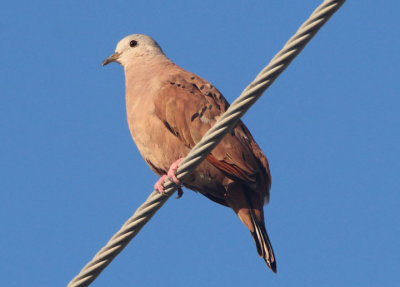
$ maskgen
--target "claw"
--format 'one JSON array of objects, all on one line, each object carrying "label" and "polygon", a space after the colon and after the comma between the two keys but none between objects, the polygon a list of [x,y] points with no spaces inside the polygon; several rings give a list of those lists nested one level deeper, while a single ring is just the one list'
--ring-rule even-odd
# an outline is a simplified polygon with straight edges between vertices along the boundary
[{"label": "claw", "polygon": [[165,179],[167,176],[168,175],[164,175],[155,183],[154,188],[156,190],[160,193],[163,194],[165,194],[165,191],[163,185],[165,181]]},{"label": "claw", "polygon": [[[165,191],[163,186],[165,182],[165,179],[168,177],[172,179],[172,181],[179,185],[181,184],[179,180],[176,176],[176,172],[180,163],[182,162],[183,158],[180,158],[171,165],[168,171],[167,175],[164,175],[155,183],[154,188],[156,190],[160,193],[165,195]],[[178,198],[180,198],[183,194],[183,192],[181,188],[179,186],[178,191],[177,199]]]},{"label": "claw", "polygon": [[176,184],[180,184],[180,182],[178,178],[176,176],[176,172],[180,163],[183,161],[183,158],[180,158],[171,165],[169,169],[167,174]]},{"label": "claw", "polygon": [[[181,183],[177,177],[176,176],[176,172],[180,163],[183,161],[183,158],[180,158],[171,165],[167,174],[175,183],[180,185]],[[181,187],[179,187],[177,191],[177,194],[176,199],[178,199],[182,197],[183,193],[183,191]]]},{"label": "claw", "polygon": [[183,191],[181,187],[179,187],[177,191],[178,194],[177,195],[175,198],[178,199],[182,197],[183,193]]}]

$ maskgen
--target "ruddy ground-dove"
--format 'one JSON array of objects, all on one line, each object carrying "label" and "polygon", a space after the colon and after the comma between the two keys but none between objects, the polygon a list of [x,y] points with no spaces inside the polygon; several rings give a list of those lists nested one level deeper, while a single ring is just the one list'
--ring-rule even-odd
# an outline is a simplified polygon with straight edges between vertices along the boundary
[{"label": "ruddy ground-dove", "polygon": [[[161,176],[167,174],[177,182],[175,172],[180,161],[225,111],[230,106],[220,92],[204,79],[181,68],[168,59],[159,46],[150,36],[136,34],[125,37],[118,43],[114,54],[104,61],[103,65],[116,61],[124,67],[126,82],[126,102],[127,116],[130,132],[141,154],[152,170]],[[235,128],[223,138],[219,144],[183,183],[184,186],[200,193],[218,203],[232,208],[251,233],[256,243],[258,254],[263,257],[267,265],[272,271],[276,272],[276,263],[274,253],[265,228],[263,205],[268,202],[271,179],[267,159],[244,124],[240,120]],[[163,178],[154,185],[162,193]]]}]

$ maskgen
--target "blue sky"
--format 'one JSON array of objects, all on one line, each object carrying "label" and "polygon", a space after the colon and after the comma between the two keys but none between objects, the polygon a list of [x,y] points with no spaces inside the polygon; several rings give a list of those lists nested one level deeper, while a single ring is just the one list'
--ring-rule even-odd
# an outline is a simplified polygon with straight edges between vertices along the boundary
[{"label": "blue sky", "polygon": [[[0,223],[2,227],[0,273],[1,286],[65,286],[108,240],[147,197],[157,179],[142,159],[130,137],[125,114],[123,69],[117,65],[101,66],[101,62],[113,52],[118,41],[130,33],[145,33],[155,38],[169,57],[184,68],[209,80],[232,102],[322,1],[96,1],[80,1],[10,1],[1,4],[0,15],[1,60],[0,151]],[[400,41],[398,1],[389,0],[383,5],[373,0],[347,2],[246,115],[244,121],[269,159],[273,179],[270,204],[265,207],[267,226],[277,259],[278,275],[271,273],[257,254],[251,236],[232,211],[188,190],[179,201],[172,198],[91,286],[396,286],[400,260],[400,187],[398,173],[400,169],[399,56]]]}]

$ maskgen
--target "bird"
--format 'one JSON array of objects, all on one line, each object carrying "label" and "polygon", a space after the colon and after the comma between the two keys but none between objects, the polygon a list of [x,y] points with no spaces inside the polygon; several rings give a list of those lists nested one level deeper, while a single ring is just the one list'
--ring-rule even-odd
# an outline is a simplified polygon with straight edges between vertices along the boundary
[{"label": "bird", "polygon": [[[178,66],[166,56],[158,43],[152,37],[142,34],[132,34],[119,41],[113,54],[102,62],[103,66],[113,62],[119,63],[124,69],[125,79],[127,121],[131,135],[141,155],[152,170],[161,177],[155,184],[155,189],[163,193],[163,184],[166,176],[185,187],[201,194],[213,201],[226,207],[230,207],[249,230],[255,242],[258,254],[265,260],[267,267],[277,273],[275,255],[266,230],[263,206],[269,202],[271,182],[271,178],[268,160],[241,119],[232,130],[228,133],[199,166],[181,184],[176,177],[175,173],[181,161],[217,120],[229,107],[228,102],[214,86],[204,79]],[[178,197],[183,196],[180,188]]]}]

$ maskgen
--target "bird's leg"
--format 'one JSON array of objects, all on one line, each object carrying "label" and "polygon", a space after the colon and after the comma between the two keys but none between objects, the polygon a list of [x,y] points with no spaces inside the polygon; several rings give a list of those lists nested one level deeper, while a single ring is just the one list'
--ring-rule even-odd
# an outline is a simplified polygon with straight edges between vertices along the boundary
[{"label": "bird's leg", "polygon": [[[183,158],[180,158],[171,165],[168,171],[167,175],[164,175],[155,183],[154,188],[156,190],[160,193],[165,194],[165,191],[163,185],[165,182],[165,178],[168,177],[172,179],[172,181],[179,185],[181,184],[179,180],[176,176],[176,172],[180,163],[182,162]],[[180,186],[178,189],[178,194],[177,198],[179,198],[184,194]]]}]

